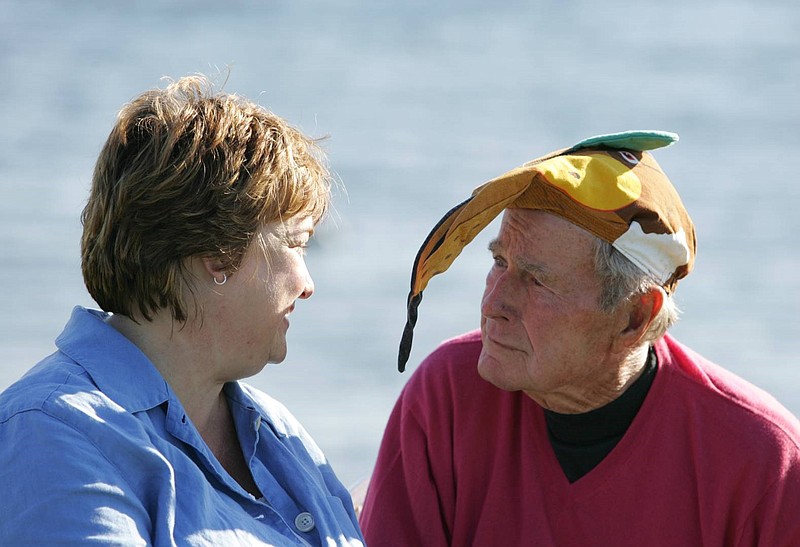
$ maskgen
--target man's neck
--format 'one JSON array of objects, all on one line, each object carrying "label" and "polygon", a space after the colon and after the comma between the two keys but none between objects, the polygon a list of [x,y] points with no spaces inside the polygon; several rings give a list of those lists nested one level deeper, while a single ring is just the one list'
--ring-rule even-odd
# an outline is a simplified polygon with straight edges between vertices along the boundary
[{"label": "man's neck", "polygon": [[525,393],[545,409],[562,414],[576,414],[588,412],[606,405],[621,396],[640,376],[644,370],[647,361],[649,345],[645,344],[630,352],[626,356],[612,361],[618,363],[612,366],[602,367],[608,372],[601,377],[587,378],[585,384],[564,386],[561,390],[545,394],[525,391]]}]

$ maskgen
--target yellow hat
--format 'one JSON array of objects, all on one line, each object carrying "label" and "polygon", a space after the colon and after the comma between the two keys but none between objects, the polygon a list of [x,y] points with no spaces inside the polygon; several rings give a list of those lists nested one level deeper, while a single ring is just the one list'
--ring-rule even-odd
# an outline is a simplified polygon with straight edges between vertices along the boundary
[{"label": "yellow hat", "polygon": [[402,372],[409,357],[418,307],[422,299],[422,292],[431,278],[447,270],[466,245],[505,208],[524,208],[541,210],[562,217],[611,244],[634,264],[649,275],[669,292],[673,291],[678,281],[689,273],[693,265],[696,247],[694,226],[674,187],[648,151],[670,145],[678,140],[677,134],[660,131],[628,131],[588,138],[569,148],[556,151],[531,161],[476,188],[471,197],[449,211],[431,231],[417,254],[412,272],[411,289],[408,299],[408,317],[400,346],[398,369]]}]

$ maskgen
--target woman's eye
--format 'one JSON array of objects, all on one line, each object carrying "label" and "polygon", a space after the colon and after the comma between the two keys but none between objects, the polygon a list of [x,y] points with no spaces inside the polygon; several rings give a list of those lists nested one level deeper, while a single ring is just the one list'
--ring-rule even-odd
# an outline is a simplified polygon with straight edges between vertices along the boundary
[{"label": "woman's eye", "polygon": [[290,247],[294,249],[303,256],[305,254],[308,247],[307,243],[303,242],[304,243],[298,242],[297,243],[291,244]]}]

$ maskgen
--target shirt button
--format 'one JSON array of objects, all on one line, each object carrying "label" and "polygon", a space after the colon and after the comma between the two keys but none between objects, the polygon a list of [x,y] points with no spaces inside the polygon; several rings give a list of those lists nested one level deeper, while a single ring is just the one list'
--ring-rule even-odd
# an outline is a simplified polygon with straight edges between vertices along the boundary
[{"label": "shirt button", "polygon": [[295,519],[295,525],[299,531],[304,533],[309,532],[314,529],[315,523],[313,517],[310,513],[306,512],[301,512]]}]

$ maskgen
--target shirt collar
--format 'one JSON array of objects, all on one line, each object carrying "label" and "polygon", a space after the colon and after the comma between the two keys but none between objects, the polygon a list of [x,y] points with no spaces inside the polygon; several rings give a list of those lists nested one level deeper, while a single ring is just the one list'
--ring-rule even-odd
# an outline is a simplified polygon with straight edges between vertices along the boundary
[{"label": "shirt collar", "polygon": [[65,328],[56,340],[57,348],[84,368],[101,391],[123,407],[132,412],[148,410],[175,398],[163,377],[146,356],[130,341],[104,321],[111,315],[104,312],[76,306]]}]

